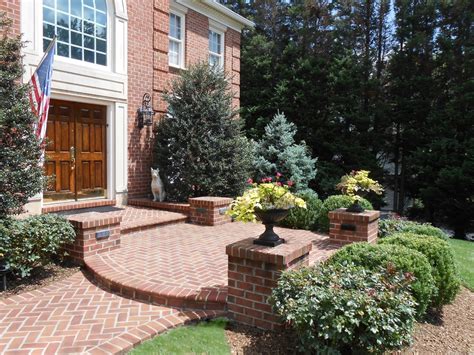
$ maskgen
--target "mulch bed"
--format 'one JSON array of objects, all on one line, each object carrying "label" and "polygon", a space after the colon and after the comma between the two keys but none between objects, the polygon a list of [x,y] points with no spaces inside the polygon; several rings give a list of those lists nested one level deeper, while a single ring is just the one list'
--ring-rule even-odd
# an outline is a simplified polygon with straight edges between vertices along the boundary
[{"label": "mulch bed", "polygon": [[[403,351],[402,354],[454,354],[474,354],[474,293],[463,288],[453,304],[445,306],[441,314],[434,313],[429,315],[425,321],[417,324],[414,335],[414,343],[412,347]],[[274,332],[264,331],[232,323],[231,322],[226,332],[227,339],[231,347],[232,354],[289,354],[296,353],[297,342],[294,335],[289,332]]]},{"label": "mulch bed", "polygon": [[0,299],[7,298],[18,294],[35,290],[46,286],[69,277],[79,271],[80,267],[69,264],[58,264],[53,263],[36,268],[32,271],[31,276],[20,279],[13,277],[11,273],[7,275],[7,290],[3,292],[3,286],[0,280]]}]

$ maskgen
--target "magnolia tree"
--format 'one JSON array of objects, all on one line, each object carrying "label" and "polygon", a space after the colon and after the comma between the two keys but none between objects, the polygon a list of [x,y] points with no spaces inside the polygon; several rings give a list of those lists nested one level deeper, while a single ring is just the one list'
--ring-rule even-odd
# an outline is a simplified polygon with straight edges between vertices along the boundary
[{"label": "magnolia tree", "polygon": [[35,117],[29,109],[28,86],[20,84],[23,71],[20,51],[23,45],[20,37],[15,37],[9,33],[10,21],[6,19],[4,14],[0,14],[0,31],[3,35],[0,40],[0,218],[21,212],[22,208],[29,198],[40,192],[42,188],[42,169],[39,163],[41,152],[40,142],[33,133],[33,126],[35,122]]}]

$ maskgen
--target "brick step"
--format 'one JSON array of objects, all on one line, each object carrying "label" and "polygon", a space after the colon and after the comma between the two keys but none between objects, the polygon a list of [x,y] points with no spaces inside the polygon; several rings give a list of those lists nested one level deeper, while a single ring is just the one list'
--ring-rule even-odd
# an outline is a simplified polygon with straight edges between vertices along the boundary
[{"label": "brick step", "polygon": [[184,309],[215,311],[226,311],[227,287],[220,286],[195,289],[184,287],[171,286],[166,284],[154,283],[147,280],[141,280],[131,276],[124,267],[123,269],[120,265],[112,265],[106,262],[99,254],[85,259],[85,267],[95,281],[100,287],[118,295],[131,299],[151,304]]},{"label": "brick step", "polygon": [[156,228],[161,226],[180,223],[184,223],[188,220],[188,216],[186,214],[170,212],[165,212],[167,213],[159,216],[157,216],[140,218],[123,220],[121,224],[121,234],[128,234],[132,233]]}]

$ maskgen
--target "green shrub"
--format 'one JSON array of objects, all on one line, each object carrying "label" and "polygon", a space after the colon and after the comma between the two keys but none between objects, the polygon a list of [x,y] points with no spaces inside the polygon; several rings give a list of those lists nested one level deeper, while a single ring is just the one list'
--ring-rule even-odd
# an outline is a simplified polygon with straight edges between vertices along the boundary
[{"label": "green shrub", "polygon": [[[318,229],[323,232],[329,232],[329,220],[328,213],[333,210],[340,208],[348,208],[352,204],[352,200],[350,196],[342,195],[334,195],[327,198],[323,203],[320,215],[318,221]],[[360,205],[365,209],[369,210],[373,210],[372,204],[366,199],[362,198],[360,201]]]},{"label": "green shrub", "polygon": [[318,197],[318,195],[312,190],[306,190],[295,195],[303,199],[306,203],[307,209],[295,207],[291,209],[288,215],[280,224],[281,226],[296,229],[314,230],[317,224],[317,221],[319,217],[323,203]]},{"label": "green shrub", "polygon": [[372,352],[381,352],[399,349],[410,343],[413,330],[416,303],[409,291],[410,278],[392,268],[380,268],[376,272],[357,267],[351,264],[337,265],[324,264],[314,268],[304,268],[297,271],[284,272],[272,294],[271,302],[276,312],[290,325],[295,329],[301,343],[301,350],[306,353],[314,352],[319,354],[357,352],[363,353]]},{"label": "green shrub", "polygon": [[453,301],[460,288],[460,280],[456,268],[453,255],[448,242],[444,241],[437,237],[413,234],[411,233],[398,233],[391,236],[380,241],[381,244],[390,244],[401,245],[420,252],[428,259],[432,268],[432,275],[436,285],[437,291],[432,298],[432,303],[436,308]]},{"label": "green shrub", "polygon": [[32,269],[40,265],[48,264],[55,257],[61,257],[63,254],[62,248],[65,244],[70,243],[75,240],[75,231],[71,224],[64,218],[53,214],[33,216],[21,220],[17,220],[9,218],[0,220],[0,253],[3,254],[13,273],[21,277],[28,276]]},{"label": "green shrub", "polygon": [[428,223],[419,223],[414,221],[410,221],[398,218],[389,218],[385,219],[379,219],[379,237],[382,238],[386,237],[398,232],[419,234],[432,236],[440,238],[445,240],[449,239],[449,236],[439,228],[435,227]]},{"label": "green shrub", "polygon": [[376,245],[365,243],[355,243],[346,246],[338,250],[328,261],[329,264],[342,264],[346,262],[351,262],[358,266],[372,270],[377,270],[380,266],[387,267],[390,263],[398,270],[412,274],[416,278],[412,285],[412,292],[414,297],[418,304],[417,309],[417,313],[418,317],[423,316],[428,306],[431,302],[431,298],[435,289],[431,267],[426,257],[420,252],[402,246],[394,245]]}]

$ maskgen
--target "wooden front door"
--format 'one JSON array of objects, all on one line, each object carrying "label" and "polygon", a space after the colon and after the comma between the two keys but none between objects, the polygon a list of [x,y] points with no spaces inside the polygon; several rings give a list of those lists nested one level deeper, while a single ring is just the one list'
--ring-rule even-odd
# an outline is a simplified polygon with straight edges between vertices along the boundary
[{"label": "wooden front door", "polygon": [[106,197],[106,107],[102,106],[69,102],[65,101],[51,100],[47,126],[47,139],[45,172],[48,177],[48,184],[44,196],[44,202],[63,200],[74,200],[93,197]]}]

